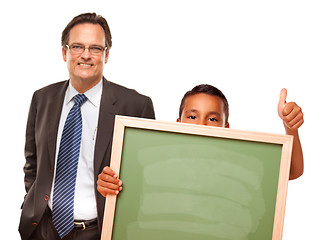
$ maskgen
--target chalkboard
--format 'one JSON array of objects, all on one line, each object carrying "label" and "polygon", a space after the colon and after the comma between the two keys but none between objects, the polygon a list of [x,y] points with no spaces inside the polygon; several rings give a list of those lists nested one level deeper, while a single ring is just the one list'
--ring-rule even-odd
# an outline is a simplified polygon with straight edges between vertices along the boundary
[{"label": "chalkboard", "polygon": [[207,240],[232,240],[245,239],[249,240],[282,239],[282,233],[287,187],[292,146],[292,136],[253,132],[178,123],[171,123],[127,117],[116,116],[111,163],[111,168],[118,172],[123,183],[123,189],[118,197],[111,195],[107,195],[103,229],[101,239],[126,240],[162,239]]}]

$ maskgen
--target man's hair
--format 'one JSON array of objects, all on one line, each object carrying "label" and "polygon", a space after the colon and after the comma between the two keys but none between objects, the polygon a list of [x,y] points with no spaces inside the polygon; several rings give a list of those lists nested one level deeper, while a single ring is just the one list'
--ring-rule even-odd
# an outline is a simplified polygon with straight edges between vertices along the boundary
[{"label": "man's hair", "polygon": [[77,16],[73,18],[65,28],[62,33],[61,42],[61,44],[64,48],[67,43],[68,43],[69,39],[69,35],[70,31],[75,25],[84,23],[99,24],[103,29],[105,33],[105,38],[106,46],[108,50],[111,48],[112,44],[112,39],[109,27],[107,22],[105,18],[100,15],[98,15],[95,13],[85,13]]},{"label": "man's hair", "polygon": [[226,123],[228,123],[229,111],[229,105],[227,100],[224,94],[217,88],[211,85],[206,84],[203,84],[195,86],[192,90],[191,90],[185,93],[184,97],[182,98],[179,110],[179,118],[181,118],[182,112],[184,108],[185,104],[185,100],[190,96],[192,96],[196,94],[203,93],[214,96],[217,96],[222,99],[222,100],[224,104],[224,110],[226,118]]}]

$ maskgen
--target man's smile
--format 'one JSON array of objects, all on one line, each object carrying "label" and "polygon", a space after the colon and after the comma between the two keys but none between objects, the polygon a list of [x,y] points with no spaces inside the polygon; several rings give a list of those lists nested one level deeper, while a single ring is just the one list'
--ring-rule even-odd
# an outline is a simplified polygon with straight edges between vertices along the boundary
[{"label": "man's smile", "polygon": [[89,66],[87,67],[93,66],[93,64],[83,63],[78,63],[78,65],[83,66]]}]

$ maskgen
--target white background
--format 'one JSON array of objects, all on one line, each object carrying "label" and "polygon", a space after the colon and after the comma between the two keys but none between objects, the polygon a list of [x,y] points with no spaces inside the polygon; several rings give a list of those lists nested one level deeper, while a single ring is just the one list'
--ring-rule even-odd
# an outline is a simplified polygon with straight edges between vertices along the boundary
[{"label": "white background", "polygon": [[20,215],[20,207],[25,193],[23,180],[24,150],[24,138],[27,115],[32,94],[35,90],[52,83],[68,78],[68,72],[61,56],[60,38],[62,30],[73,17],[81,13],[94,11],[106,17],[112,33],[113,43],[109,60],[103,73],[109,80],[136,90],[152,98],[157,119],[174,122],[178,116],[178,107],[183,94],[196,85],[203,83],[209,83],[221,89],[229,100],[230,108],[230,128],[276,133],[284,133],[283,125],[277,114],[277,106],[280,90],[285,86],[288,90],[288,101],[295,101],[302,108],[305,115],[305,122],[299,131],[305,158],[305,172],[302,177],[289,183],[283,239],[320,239],[320,180],[318,174],[320,167],[320,108],[319,89],[321,58],[321,3],[317,1],[263,1],[255,0],[207,1],[203,0],[193,1],[164,0],[160,1],[94,1],[17,1],[11,0],[0,4],[1,13],[0,17],[1,31],[0,44],[1,50],[1,95],[1,167],[0,172],[2,192],[0,200],[1,215],[0,222],[1,235],[13,239],[20,239],[17,231]]}]

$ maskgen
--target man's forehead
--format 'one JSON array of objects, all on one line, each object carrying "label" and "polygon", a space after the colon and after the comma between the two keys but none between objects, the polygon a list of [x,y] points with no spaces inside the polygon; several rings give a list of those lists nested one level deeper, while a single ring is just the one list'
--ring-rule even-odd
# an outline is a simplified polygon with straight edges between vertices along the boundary
[{"label": "man's forehead", "polygon": [[105,42],[105,34],[104,30],[99,24],[85,23],[81,23],[72,27],[69,33],[69,40],[70,40],[74,38],[79,38],[85,40],[96,40],[103,41],[104,44]]}]

